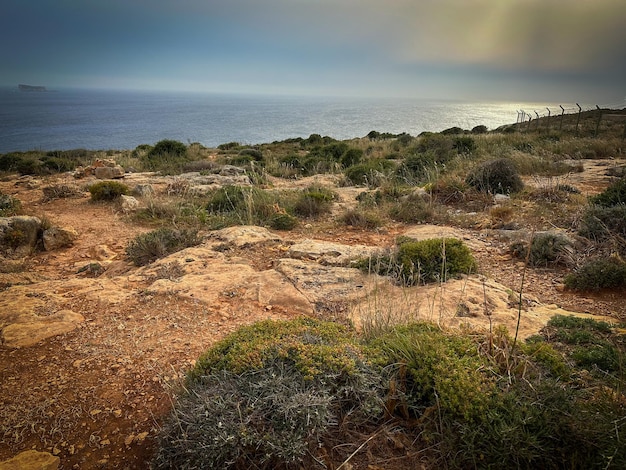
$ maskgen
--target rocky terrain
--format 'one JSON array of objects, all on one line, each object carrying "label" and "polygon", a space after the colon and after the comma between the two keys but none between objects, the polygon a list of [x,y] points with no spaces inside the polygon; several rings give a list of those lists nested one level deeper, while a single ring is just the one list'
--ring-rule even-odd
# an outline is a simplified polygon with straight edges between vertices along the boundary
[{"label": "rocky terrain", "polygon": [[[45,229],[42,248],[6,257],[0,282],[0,462],[30,450],[25,458],[46,459],[50,468],[147,468],[159,427],[188,368],[206,348],[240,326],[266,318],[279,319],[308,315],[361,325],[382,310],[386,315],[428,320],[447,327],[503,325],[514,332],[519,315],[518,298],[522,288],[521,338],[535,333],[556,313],[588,315],[614,322],[626,320],[623,292],[581,295],[563,289],[564,268],[524,268],[525,262],[513,256],[509,247],[513,239],[530,239],[530,231],[493,229],[479,223],[471,228],[393,223],[371,230],[337,224],[333,217],[303,223],[289,232],[251,226],[239,226],[201,233],[203,242],[139,268],[126,259],[126,246],[136,236],[154,229],[133,216],[138,207],[145,207],[153,197],[165,197],[174,182],[187,178],[191,189],[201,192],[220,184],[244,184],[243,175],[227,174],[204,179],[198,174],[170,177],[149,173],[126,173],[123,178],[128,187],[149,187],[153,190],[121,203],[93,203],[84,190],[72,198],[45,199],[42,189],[52,184],[86,187],[96,176],[76,180],[68,173],[43,178],[10,176],[0,181],[0,191],[20,199],[23,213],[38,218],[23,217],[25,222],[39,224],[35,232]],[[400,234],[417,240],[448,236],[463,240],[478,260],[479,272],[464,278],[427,286],[398,287],[383,276],[363,273],[352,262],[392,247]],[[616,164],[611,160],[585,160],[583,171],[569,175],[568,182],[587,195],[599,193],[613,180],[606,170]],[[305,187],[316,181],[332,186],[340,196],[334,204],[334,215],[355,205],[362,187],[338,186],[335,176],[323,175],[296,180],[270,179],[270,188]],[[541,179],[531,178],[526,184],[542,186]],[[34,248],[36,240],[25,243]]]}]

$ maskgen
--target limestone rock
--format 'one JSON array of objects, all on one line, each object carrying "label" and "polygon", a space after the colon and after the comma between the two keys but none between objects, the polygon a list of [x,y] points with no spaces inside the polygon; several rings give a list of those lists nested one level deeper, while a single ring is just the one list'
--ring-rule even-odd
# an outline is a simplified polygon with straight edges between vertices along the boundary
[{"label": "limestone rock", "polygon": [[2,338],[4,346],[12,348],[28,347],[50,337],[55,336],[69,332],[75,329],[80,322],[84,321],[84,317],[77,313],[67,310],[62,310],[52,315],[44,317],[39,317],[35,315],[31,315],[30,321],[10,324],[2,330]]},{"label": "limestone rock", "polygon": [[57,470],[60,463],[60,459],[47,452],[41,452],[34,450],[29,450],[24,452],[23,452],[8,460],[0,462],[0,470]]},{"label": "limestone rock", "polygon": [[0,252],[13,255],[22,256],[30,254],[35,247],[38,241],[41,228],[41,222],[39,218],[28,216],[14,216],[12,217],[0,218]]},{"label": "limestone rock", "polygon": [[74,242],[78,237],[78,233],[73,228],[67,227],[52,227],[44,231],[42,239],[43,238],[44,249],[47,251],[52,251],[58,249],[72,246]]},{"label": "limestone rock", "polygon": [[139,207],[139,203],[137,199],[133,196],[121,195],[120,198],[120,203],[122,211],[126,214],[136,211]]},{"label": "limestone rock", "polygon": [[233,226],[217,231],[212,234],[213,237],[225,243],[239,247],[267,242],[280,242],[282,239],[265,228],[256,226]]},{"label": "limestone rock", "polygon": [[244,175],[245,173],[245,169],[243,168],[231,165],[223,165],[220,170],[219,173],[220,176],[237,176]]},{"label": "limestone rock", "polygon": [[133,195],[140,197],[149,197],[154,195],[155,193],[153,186],[150,184],[137,184],[133,189],[132,191]]},{"label": "limestone rock", "polygon": [[311,303],[345,302],[363,296],[368,289],[367,285],[377,280],[381,282],[388,282],[385,278],[373,275],[369,276],[354,268],[323,266],[316,262],[291,259],[282,259],[277,262],[275,270],[284,276],[302,293],[308,298]]},{"label": "limestone rock", "polygon": [[118,165],[112,166],[114,167],[108,166],[96,167],[94,170],[94,174],[97,179],[116,179],[123,178],[125,174],[124,168]]},{"label": "limestone rock", "polygon": [[316,260],[321,264],[335,266],[344,266],[348,267],[352,262],[361,258],[366,258],[374,255],[381,250],[376,247],[370,247],[363,245],[343,245],[330,242],[314,240],[305,240],[291,246],[288,251],[290,257],[298,259],[309,259]]}]

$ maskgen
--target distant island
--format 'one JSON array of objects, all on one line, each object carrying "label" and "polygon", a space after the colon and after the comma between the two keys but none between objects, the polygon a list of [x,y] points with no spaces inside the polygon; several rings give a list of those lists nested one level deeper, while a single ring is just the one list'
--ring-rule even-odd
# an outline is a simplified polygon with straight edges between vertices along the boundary
[{"label": "distant island", "polygon": [[17,88],[21,91],[32,92],[46,92],[47,90],[45,86],[35,86],[22,84],[19,84]]}]

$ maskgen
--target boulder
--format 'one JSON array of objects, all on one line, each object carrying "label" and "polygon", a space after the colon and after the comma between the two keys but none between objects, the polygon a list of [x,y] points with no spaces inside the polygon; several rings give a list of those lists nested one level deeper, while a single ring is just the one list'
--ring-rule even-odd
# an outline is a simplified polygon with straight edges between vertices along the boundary
[{"label": "boulder", "polygon": [[12,217],[0,218],[0,252],[11,255],[22,256],[29,255],[35,247],[39,239],[41,228],[41,221],[39,218],[30,216],[14,216]]},{"label": "boulder", "polygon": [[111,167],[109,166],[95,167],[94,174],[97,179],[116,179],[123,178],[125,174],[124,168],[118,165]]},{"label": "boulder", "polygon": [[34,450],[29,450],[23,452],[8,460],[0,462],[0,470],[57,470],[60,463],[60,459],[47,452],[41,452]]},{"label": "boulder", "polygon": [[137,199],[133,196],[121,195],[120,200],[121,207],[122,211],[126,214],[136,211],[139,207],[139,203]]},{"label": "boulder", "polygon": [[52,227],[43,232],[43,243],[45,251],[51,251],[72,246],[78,237],[78,233],[73,228],[67,227]]},{"label": "boulder", "polygon": [[155,192],[154,187],[150,184],[138,184],[132,189],[132,194],[139,197],[147,197],[154,196]]}]

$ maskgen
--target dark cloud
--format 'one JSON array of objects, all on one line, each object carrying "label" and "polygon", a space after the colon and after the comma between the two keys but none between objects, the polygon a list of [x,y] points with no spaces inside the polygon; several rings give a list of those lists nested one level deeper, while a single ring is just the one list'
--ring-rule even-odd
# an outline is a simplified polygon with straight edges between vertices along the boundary
[{"label": "dark cloud", "polygon": [[334,91],[350,93],[393,94],[508,96],[512,92],[601,94],[622,97],[626,62],[626,17],[622,0],[392,0],[384,3],[378,0],[159,0],[42,0],[35,2],[8,0],[0,17],[0,59],[3,63],[2,84],[9,85],[38,76],[72,85],[178,87],[221,89],[286,90],[296,92]]}]

